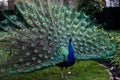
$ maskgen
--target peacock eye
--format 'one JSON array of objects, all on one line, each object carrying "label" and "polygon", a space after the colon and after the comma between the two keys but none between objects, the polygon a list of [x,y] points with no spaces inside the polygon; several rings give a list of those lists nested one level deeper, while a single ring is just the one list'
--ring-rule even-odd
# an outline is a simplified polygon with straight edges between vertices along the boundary
[{"label": "peacock eye", "polygon": [[85,26],[89,24],[87,21],[83,21],[82,24],[82,26]]},{"label": "peacock eye", "polygon": [[74,22],[75,24],[79,22],[80,21],[76,18],[75,17]]},{"label": "peacock eye", "polygon": [[27,48],[28,47],[24,46],[23,45],[22,50],[26,50]]},{"label": "peacock eye", "polygon": [[43,33],[46,33],[46,30],[44,29],[39,30]]},{"label": "peacock eye", "polygon": [[54,22],[55,25],[58,26],[59,26],[59,23],[58,22]]},{"label": "peacock eye", "polygon": [[38,69],[40,69],[42,67],[38,65],[38,66],[35,67]]},{"label": "peacock eye", "polygon": [[48,24],[47,23],[43,23],[43,26],[48,27]]},{"label": "peacock eye", "polygon": [[42,39],[45,37],[42,35],[40,35],[39,38]]},{"label": "peacock eye", "polygon": [[62,34],[62,31],[59,30],[58,33],[61,34]]},{"label": "peacock eye", "polygon": [[83,26],[79,28],[81,29],[79,30],[84,31],[85,29],[85,27]]},{"label": "peacock eye", "polygon": [[63,20],[61,20],[60,23],[62,25],[64,25],[65,21]]},{"label": "peacock eye", "polygon": [[27,29],[23,29],[23,32],[28,33],[30,31]]},{"label": "peacock eye", "polygon": [[15,52],[14,50],[14,54],[17,55],[20,53],[16,51]]},{"label": "peacock eye", "polygon": [[5,72],[5,68],[2,67],[0,70],[0,72]]},{"label": "peacock eye", "polygon": [[48,59],[48,56],[46,55],[43,57],[46,59]]},{"label": "peacock eye", "polygon": [[66,13],[68,16],[72,14],[71,11],[67,10]]},{"label": "peacock eye", "polygon": [[44,46],[43,49],[43,50],[47,51],[45,50],[48,50],[48,47]]},{"label": "peacock eye", "polygon": [[79,27],[77,25],[73,25],[74,30],[75,29]]},{"label": "peacock eye", "polygon": [[32,54],[29,52],[27,52],[26,55],[29,56]]},{"label": "peacock eye", "polygon": [[59,14],[55,14],[54,16],[57,20],[59,18]]},{"label": "peacock eye", "polygon": [[18,64],[14,64],[14,67],[17,68],[18,68],[19,65]]},{"label": "peacock eye", "polygon": [[33,61],[37,59],[36,57],[32,57],[32,59]]},{"label": "peacock eye", "polygon": [[65,26],[69,29],[71,28],[71,25],[69,25]]},{"label": "peacock eye", "polygon": [[24,12],[23,15],[28,16],[27,12]]},{"label": "peacock eye", "polygon": [[37,44],[33,43],[32,42],[31,47],[35,47],[36,45]]},{"label": "peacock eye", "polygon": [[38,49],[34,49],[34,52],[37,53],[40,51]]},{"label": "peacock eye", "polygon": [[19,61],[22,62],[25,60],[22,58],[20,58]]},{"label": "peacock eye", "polygon": [[71,33],[68,32],[67,35],[69,38],[71,35]]},{"label": "peacock eye", "polygon": [[43,54],[41,54],[37,55],[41,58],[43,57]]},{"label": "peacock eye", "polygon": [[29,65],[32,63],[28,62],[26,64],[27,66],[31,66]]},{"label": "peacock eye", "polygon": [[32,25],[34,23],[30,20],[29,20],[26,22],[30,25]]},{"label": "peacock eye", "polygon": [[72,19],[68,18],[66,19],[67,23],[70,23],[72,21],[70,20]]}]

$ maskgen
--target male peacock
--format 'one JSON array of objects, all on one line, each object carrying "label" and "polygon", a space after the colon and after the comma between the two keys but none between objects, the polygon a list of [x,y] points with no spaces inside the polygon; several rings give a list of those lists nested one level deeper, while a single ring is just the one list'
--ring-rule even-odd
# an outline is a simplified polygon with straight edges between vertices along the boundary
[{"label": "male peacock", "polygon": [[30,1],[24,0],[20,0],[20,3],[16,3],[16,8],[20,13],[21,17],[14,15],[10,15],[8,16],[5,14],[10,23],[6,23],[5,21],[2,22],[6,25],[2,26],[1,26],[5,31],[5,32],[0,39],[0,47],[4,52],[5,53],[0,53],[0,72],[13,74],[22,73],[26,73],[31,72],[45,68],[49,66],[56,65],[62,67],[67,67],[73,65],[75,62],[75,58],[76,60],[87,59],[99,59],[112,55],[115,50],[115,48],[114,44],[110,43],[109,39],[108,38],[109,36],[103,30],[99,30],[93,25],[91,23],[88,16],[87,16],[82,12],[77,12],[74,7],[70,7],[63,5],[64,1],[62,0],[34,0]]}]

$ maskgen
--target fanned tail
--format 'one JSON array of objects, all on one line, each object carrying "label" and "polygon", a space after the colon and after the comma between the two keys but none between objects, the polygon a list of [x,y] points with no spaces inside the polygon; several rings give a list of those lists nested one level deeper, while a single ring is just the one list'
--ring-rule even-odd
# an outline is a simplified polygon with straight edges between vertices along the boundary
[{"label": "fanned tail", "polygon": [[[78,12],[73,8],[69,8],[69,7],[64,5],[64,1],[62,0],[56,0],[58,1],[52,0],[32,0],[32,2],[31,2],[24,0],[20,0],[20,3],[16,3],[16,6],[18,10],[22,16],[22,21],[20,17],[16,18],[16,16],[14,16],[10,17],[6,15],[7,19],[15,26],[14,28],[11,24],[7,24],[7,27],[1,27],[7,32],[5,33],[0,41],[0,48],[4,50],[2,51],[5,51],[0,54],[4,59],[1,60],[0,66],[0,70],[1,72],[10,73],[15,73],[13,74],[20,73],[25,73],[30,72],[50,66],[57,64],[64,61],[68,53],[68,49],[69,39],[72,35],[73,41],[73,46],[76,59],[94,59],[104,57],[110,55],[115,51],[115,47],[114,44],[110,43],[109,39],[108,38],[109,36],[102,30],[98,30],[97,27],[93,26],[90,21],[88,16],[87,16],[82,12]],[[18,27],[18,29],[15,28]]]}]

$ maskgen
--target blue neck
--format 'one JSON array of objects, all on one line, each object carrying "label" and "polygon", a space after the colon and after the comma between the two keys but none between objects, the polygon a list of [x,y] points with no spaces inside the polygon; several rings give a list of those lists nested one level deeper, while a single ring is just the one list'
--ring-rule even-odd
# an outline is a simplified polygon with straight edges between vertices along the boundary
[{"label": "blue neck", "polygon": [[74,64],[75,60],[73,47],[72,44],[72,38],[70,38],[69,43],[68,52],[69,50],[68,56],[66,62],[67,66],[68,65]]}]

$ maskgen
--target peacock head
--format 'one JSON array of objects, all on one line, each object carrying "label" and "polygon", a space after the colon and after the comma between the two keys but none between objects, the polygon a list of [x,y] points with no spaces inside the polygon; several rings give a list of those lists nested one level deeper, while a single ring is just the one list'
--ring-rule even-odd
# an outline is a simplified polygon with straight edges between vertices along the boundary
[{"label": "peacock head", "polygon": [[72,37],[70,37],[69,42],[70,44],[72,41]]}]

